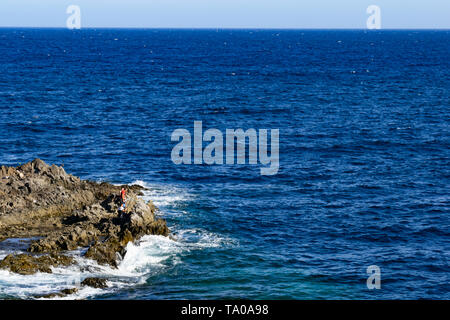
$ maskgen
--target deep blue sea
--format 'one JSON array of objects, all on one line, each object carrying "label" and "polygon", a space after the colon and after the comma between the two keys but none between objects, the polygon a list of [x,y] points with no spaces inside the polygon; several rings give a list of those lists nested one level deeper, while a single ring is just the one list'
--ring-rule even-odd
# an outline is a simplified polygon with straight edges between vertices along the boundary
[{"label": "deep blue sea", "polygon": [[[223,299],[234,298],[265,299],[450,299],[450,58],[450,31],[216,30],[0,29],[0,165],[18,165],[38,157],[49,163],[63,164],[66,171],[86,179],[116,183],[139,183],[149,188],[144,198],[153,200],[166,220],[176,240],[151,235],[128,248],[128,252],[116,271],[79,258],[81,269],[56,270],[50,275],[19,276],[0,270],[0,297],[28,297],[65,288],[68,277],[108,276],[110,289],[83,291],[73,298],[104,299]],[[276,176],[260,176],[260,165],[175,165],[171,159],[171,133],[180,127],[192,132],[195,120],[203,121],[203,129],[279,129],[280,170]],[[381,269],[381,289],[368,290],[366,268],[374,264]],[[0,256],[21,245],[0,244]]]}]

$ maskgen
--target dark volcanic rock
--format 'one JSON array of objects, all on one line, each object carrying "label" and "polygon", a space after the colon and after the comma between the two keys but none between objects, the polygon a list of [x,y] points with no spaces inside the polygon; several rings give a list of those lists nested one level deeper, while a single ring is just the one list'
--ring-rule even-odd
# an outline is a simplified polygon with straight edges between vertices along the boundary
[{"label": "dark volcanic rock", "polygon": [[[168,235],[169,231],[164,220],[155,218],[156,207],[150,202],[146,203],[138,196],[142,194],[142,186],[127,186],[127,211],[119,217],[118,210],[120,203],[119,194],[121,186],[82,180],[65,172],[62,167],[46,165],[42,160],[37,159],[29,163],[15,168],[2,166],[0,170],[0,241],[7,238],[20,238],[41,237],[31,243],[27,251],[33,253],[46,254],[47,257],[57,256],[58,252],[75,249],[79,247],[88,247],[86,257],[93,259],[102,264],[117,266],[118,258],[123,257],[127,243],[148,234]],[[7,268],[12,271],[27,274],[39,271],[47,273],[54,260],[28,255],[7,256],[0,264],[0,268]]]},{"label": "dark volcanic rock", "polygon": [[108,287],[106,283],[106,279],[98,278],[87,278],[81,282],[81,285],[90,287],[103,289]]},{"label": "dark volcanic rock", "polygon": [[149,221],[143,223],[140,217],[133,220],[134,213],[122,219],[120,223],[120,228],[118,232],[110,233],[109,237],[101,241],[96,241],[88,250],[85,255],[85,257],[93,259],[102,264],[108,264],[117,268],[117,263],[125,253],[125,246],[131,241],[138,239],[147,234],[150,234],[167,236],[169,232],[165,221],[161,219]]},{"label": "dark volcanic rock", "polygon": [[0,263],[0,268],[7,269],[13,272],[25,275],[32,274],[39,272],[52,273],[51,267],[63,266],[67,266],[73,263],[73,259],[69,257],[63,255],[53,254],[36,257],[26,254],[20,254],[16,255],[10,254],[3,259]]},{"label": "dark volcanic rock", "polygon": [[64,289],[57,293],[52,293],[44,295],[38,295],[34,297],[36,298],[43,298],[48,299],[60,297],[64,297],[68,295],[76,293],[79,290],[76,288],[66,288],[68,289]]}]

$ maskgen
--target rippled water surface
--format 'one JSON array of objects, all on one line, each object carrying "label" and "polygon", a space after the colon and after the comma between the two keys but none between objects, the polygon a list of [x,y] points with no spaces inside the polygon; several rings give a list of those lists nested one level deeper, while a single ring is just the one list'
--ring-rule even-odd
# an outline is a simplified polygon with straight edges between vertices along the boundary
[{"label": "rippled water surface", "polygon": [[[0,297],[23,298],[64,288],[81,271],[81,276],[107,276],[110,289],[83,289],[74,297],[102,299],[260,298],[327,299],[371,299],[450,298],[449,253],[450,244],[449,197],[450,51],[450,31],[366,31],[188,30],[116,30],[0,29],[0,164],[17,165],[39,157],[50,163],[64,164],[66,171],[85,178],[116,183],[139,183],[148,187],[145,198],[155,200],[177,240],[154,236],[145,237],[141,242],[129,245],[128,252],[117,270],[102,267],[80,257],[82,252],[72,252],[81,266],[54,270],[53,274],[22,276],[0,271]],[[260,165],[174,165],[169,157],[174,143],[169,138],[174,129],[184,128],[192,132],[194,120],[202,120],[204,129],[280,129],[280,170],[276,176],[260,176]],[[382,289],[368,291],[366,267],[377,264],[381,269]],[[24,249],[20,240],[0,244],[0,256]]]}]

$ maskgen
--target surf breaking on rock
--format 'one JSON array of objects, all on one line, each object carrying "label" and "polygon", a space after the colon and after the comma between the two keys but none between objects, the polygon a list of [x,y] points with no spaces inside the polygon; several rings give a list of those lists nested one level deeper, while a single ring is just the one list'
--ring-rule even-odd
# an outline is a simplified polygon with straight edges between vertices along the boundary
[{"label": "surf breaking on rock", "polygon": [[[27,249],[28,253],[10,254],[0,261],[0,268],[23,275],[39,272],[51,273],[53,267],[68,266],[77,263],[67,253],[78,248],[86,248],[85,257],[94,260],[98,263],[116,268],[121,258],[125,255],[127,244],[139,239],[145,235],[157,235],[168,236],[169,232],[165,220],[155,217],[156,208],[151,201],[147,202],[140,198],[145,187],[136,185],[126,186],[129,190],[128,199],[127,214],[121,216],[117,214],[120,204],[118,197],[121,186],[84,180],[66,173],[62,167],[47,164],[38,158],[17,168],[2,166],[0,172],[0,241],[12,238],[38,238],[31,241]],[[86,284],[99,283],[91,279]]]}]

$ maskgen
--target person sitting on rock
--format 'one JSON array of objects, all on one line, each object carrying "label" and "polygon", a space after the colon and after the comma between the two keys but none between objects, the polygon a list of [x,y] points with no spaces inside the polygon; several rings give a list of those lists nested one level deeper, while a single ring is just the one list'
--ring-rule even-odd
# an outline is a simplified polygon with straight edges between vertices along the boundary
[{"label": "person sitting on rock", "polygon": [[119,214],[121,214],[125,213],[126,208],[126,204],[124,201],[121,206],[120,206],[118,210],[119,212]]}]

